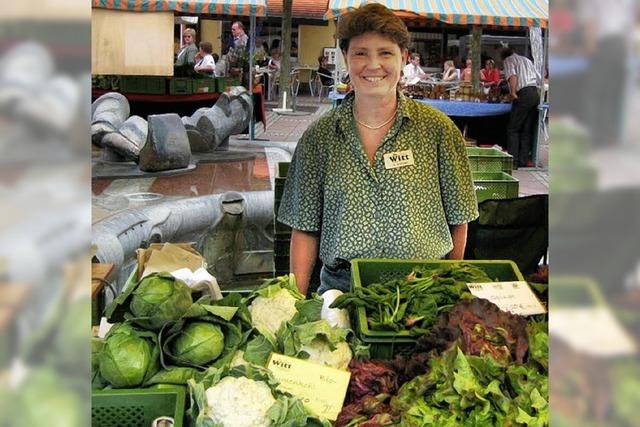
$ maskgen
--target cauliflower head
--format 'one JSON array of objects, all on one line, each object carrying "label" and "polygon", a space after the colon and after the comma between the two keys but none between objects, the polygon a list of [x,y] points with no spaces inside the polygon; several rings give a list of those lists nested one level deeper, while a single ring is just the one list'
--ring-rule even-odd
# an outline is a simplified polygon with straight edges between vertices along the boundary
[{"label": "cauliflower head", "polygon": [[295,305],[298,300],[286,289],[281,289],[270,298],[260,296],[254,299],[249,308],[252,318],[253,325],[257,328],[269,331],[274,335],[279,328],[282,322],[291,320],[297,312]]},{"label": "cauliflower head", "polygon": [[233,377],[229,376],[224,378],[219,382],[206,390],[207,408],[207,414],[213,421],[226,427],[242,426],[247,427],[268,427],[271,423],[266,413],[276,401],[266,383],[249,379],[245,377]]},{"label": "cauliflower head", "polygon": [[250,362],[247,362],[244,358],[244,351],[240,350],[237,350],[234,354],[234,355],[231,362],[230,363],[230,367],[234,367],[248,364]]},{"label": "cauliflower head", "polygon": [[348,370],[348,366],[352,358],[352,353],[349,345],[345,342],[340,342],[336,344],[336,348],[332,351],[327,342],[321,338],[316,338],[307,345],[301,346],[300,350],[304,351],[310,355],[308,360],[314,362],[342,370]]}]

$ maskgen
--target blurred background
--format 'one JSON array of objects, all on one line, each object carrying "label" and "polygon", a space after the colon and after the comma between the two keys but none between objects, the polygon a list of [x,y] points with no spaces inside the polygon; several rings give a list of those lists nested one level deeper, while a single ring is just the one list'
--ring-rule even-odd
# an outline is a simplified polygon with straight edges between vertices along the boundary
[{"label": "blurred background", "polygon": [[87,332],[90,321],[90,191],[90,142],[88,125],[90,108],[90,2],[77,0],[53,1],[38,0],[3,5],[0,28],[0,426],[90,426],[90,343]]},{"label": "blurred background", "polygon": [[[637,4],[631,0],[555,0],[550,6],[549,68],[550,218],[550,248],[551,421],[553,426],[639,426],[640,388],[640,362],[637,354],[640,335],[640,124],[639,72],[640,34]],[[4,4],[0,27],[0,426],[89,426],[90,318],[89,290],[90,274],[90,143],[88,123],[90,107],[90,3],[78,0],[40,1]]]},{"label": "blurred background", "polygon": [[640,402],[640,366],[638,355],[640,332],[640,255],[639,244],[640,180],[639,99],[640,37],[637,4],[632,0],[607,2],[595,1],[556,0],[551,4],[549,49],[550,109],[550,258],[552,267],[550,277],[550,404],[552,411],[551,426],[639,426],[640,422],[637,412]]}]

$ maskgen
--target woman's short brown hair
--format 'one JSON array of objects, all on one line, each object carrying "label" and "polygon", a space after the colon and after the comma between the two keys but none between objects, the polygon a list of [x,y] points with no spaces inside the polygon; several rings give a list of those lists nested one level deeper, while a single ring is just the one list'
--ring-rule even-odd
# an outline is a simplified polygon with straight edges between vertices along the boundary
[{"label": "woman's short brown hair", "polygon": [[394,41],[399,46],[401,50],[407,48],[410,42],[410,36],[406,26],[401,19],[396,16],[391,10],[378,3],[371,3],[354,10],[344,15],[339,19],[337,27],[336,36],[340,41],[339,44],[340,48],[344,53],[348,50],[350,39],[359,36],[368,32],[376,32]]},{"label": "woman's short brown hair", "polygon": [[212,45],[212,43],[206,41],[202,41],[199,46],[205,53],[210,54],[213,52]]}]

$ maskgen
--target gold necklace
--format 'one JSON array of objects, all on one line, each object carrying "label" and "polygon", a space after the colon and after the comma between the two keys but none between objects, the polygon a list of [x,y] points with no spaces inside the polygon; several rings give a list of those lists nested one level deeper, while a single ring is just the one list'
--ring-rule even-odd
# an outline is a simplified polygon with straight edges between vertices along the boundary
[{"label": "gold necklace", "polygon": [[354,110],[354,118],[357,123],[367,128],[372,130],[376,130],[381,128],[388,124],[396,117],[397,111],[397,106],[394,112],[391,116],[391,117],[381,124],[377,126],[371,126],[359,120]]}]

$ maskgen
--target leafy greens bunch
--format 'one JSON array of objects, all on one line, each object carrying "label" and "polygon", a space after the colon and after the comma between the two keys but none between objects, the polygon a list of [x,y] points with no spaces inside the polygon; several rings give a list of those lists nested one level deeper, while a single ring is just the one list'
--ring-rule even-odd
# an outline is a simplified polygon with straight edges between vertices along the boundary
[{"label": "leafy greens bunch", "polygon": [[418,339],[415,351],[411,356],[398,356],[392,360],[353,361],[350,366],[351,377],[346,405],[339,416],[337,425],[350,427],[370,425],[437,426],[543,426],[548,424],[547,404],[548,400],[548,325],[544,316],[531,317],[528,322],[524,317],[504,312],[486,299],[459,300],[450,311],[440,315],[430,333]]},{"label": "leafy greens bunch", "polygon": [[539,371],[535,364],[506,364],[498,361],[489,355],[481,356],[466,356],[456,344],[445,352],[442,356],[431,360],[429,373],[417,377],[403,385],[397,395],[391,401],[391,407],[402,416],[402,425],[409,426],[517,426],[540,427],[548,425],[548,374]]},{"label": "leafy greens bunch", "polygon": [[405,278],[355,288],[352,292],[341,295],[332,303],[331,308],[355,308],[364,307],[369,327],[373,330],[386,330],[395,331],[408,330],[413,334],[420,335],[426,333],[440,313],[446,311],[459,299],[472,297],[467,288],[465,283],[493,281],[481,269],[465,263],[444,266],[439,268],[417,267]]}]

